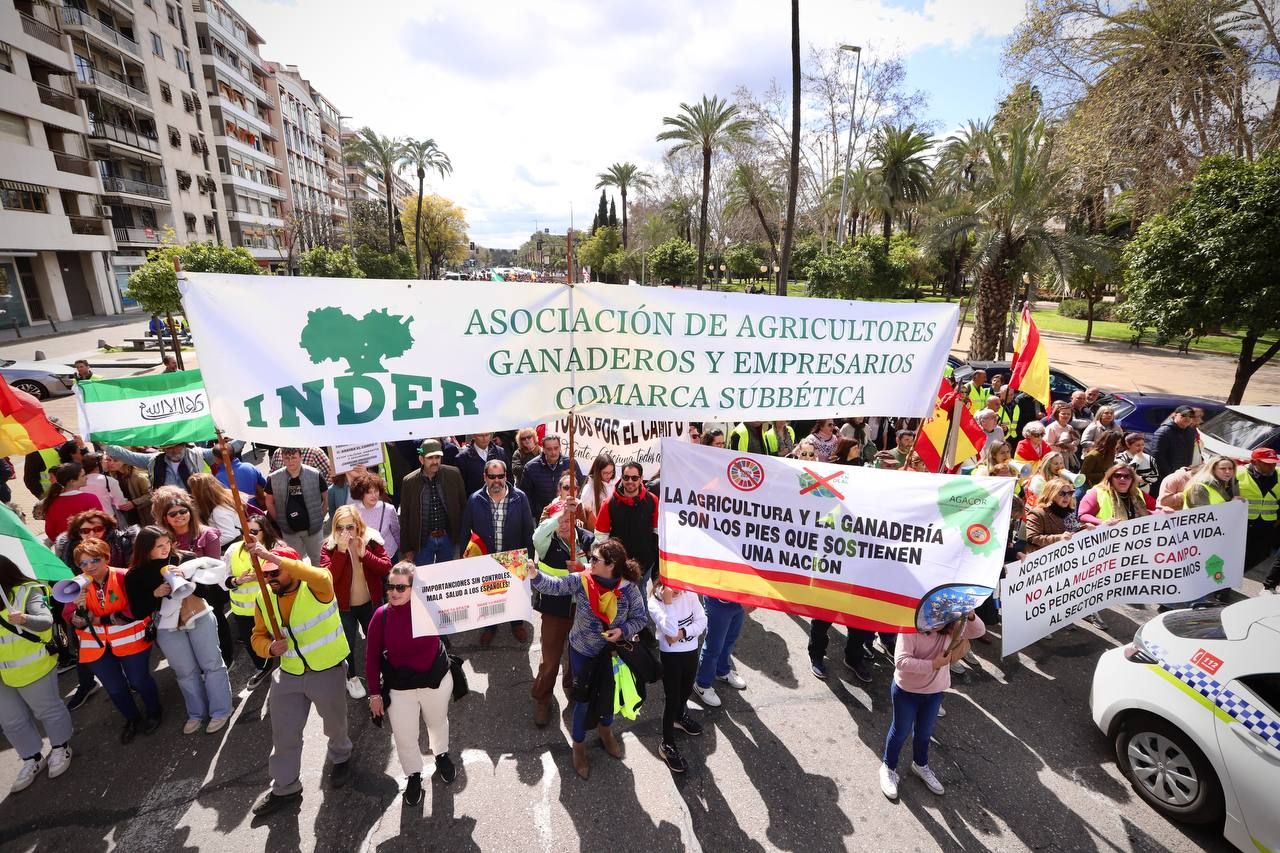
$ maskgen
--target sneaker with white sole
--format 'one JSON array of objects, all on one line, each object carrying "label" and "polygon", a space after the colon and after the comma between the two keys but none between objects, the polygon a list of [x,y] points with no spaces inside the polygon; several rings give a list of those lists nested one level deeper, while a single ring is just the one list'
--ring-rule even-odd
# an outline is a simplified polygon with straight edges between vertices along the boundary
[{"label": "sneaker with white sole", "polygon": [[946,708],[939,704],[938,715],[936,715],[940,718],[946,716]]},{"label": "sneaker with white sole", "polygon": [[16,793],[26,789],[33,783],[40,772],[45,769],[47,763],[45,758],[42,754],[39,758],[26,759],[23,763],[9,792]]},{"label": "sneaker with white sole", "polygon": [[72,749],[68,746],[54,747],[48,758],[48,776],[51,778],[56,778],[64,773],[69,768],[72,757]]},{"label": "sneaker with white sole", "polygon": [[199,719],[188,719],[184,725],[182,730],[184,735],[190,735],[198,732],[203,724],[203,720]]},{"label": "sneaker with white sole", "polygon": [[727,683],[732,687],[739,690],[744,690],[747,686],[746,682],[733,669],[727,675],[717,676],[717,680]]},{"label": "sneaker with white sole", "polygon": [[957,661],[950,664],[950,670],[952,674],[961,675],[965,673],[966,669],[962,662]]},{"label": "sneaker with white sole", "polygon": [[898,787],[899,777],[897,773],[886,765],[882,763],[879,770],[879,776],[881,791],[889,800],[896,800],[898,797]]},{"label": "sneaker with white sole", "polygon": [[225,727],[231,717],[214,718],[209,721],[205,730],[207,734],[212,734],[216,733]]},{"label": "sneaker with white sole", "polygon": [[692,691],[702,704],[708,707],[720,707],[722,702],[716,693],[713,686],[704,688],[695,684]]},{"label": "sneaker with white sole", "polygon": [[945,793],[944,787],[931,769],[927,766],[921,767],[913,762],[911,767],[913,774],[921,778],[932,793],[939,796]]},{"label": "sneaker with white sole", "polygon": [[1108,627],[1106,622],[1100,613],[1095,613],[1086,617],[1086,621],[1103,631],[1107,631]]},{"label": "sneaker with white sole", "polygon": [[358,676],[353,676],[347,680],[347,692],[351,699],[357,700],[365,698],[367,695],[366,689]]}]

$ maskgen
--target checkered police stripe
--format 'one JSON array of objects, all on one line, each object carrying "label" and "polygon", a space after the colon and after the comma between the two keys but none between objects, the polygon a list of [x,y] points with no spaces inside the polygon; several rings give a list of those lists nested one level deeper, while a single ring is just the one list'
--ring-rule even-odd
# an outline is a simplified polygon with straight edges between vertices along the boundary
[{"label": "checkered police stripe", "polygon": [[1146,646],[1157,656],[1160,667],[1174,677],[1213,703],[1225,713],[1280,751],[1280,721],[1254,706],[1191,663],[1172,664],[1167,661],[1167,650],[1149,641]]}]

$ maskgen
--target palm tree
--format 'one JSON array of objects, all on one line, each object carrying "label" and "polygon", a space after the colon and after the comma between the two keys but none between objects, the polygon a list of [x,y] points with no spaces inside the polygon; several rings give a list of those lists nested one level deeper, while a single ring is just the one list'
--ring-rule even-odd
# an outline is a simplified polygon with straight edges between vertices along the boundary
[{"label": "palm tree", "polygon": [[677,143],[670,149],[672,153],[690,149],[699,149],[702,155],[702,188],[698,237],[697,288],[702,289],[704,272],[707,229],[707,215],[710,192],[711,162],[713,149],[732,140],[743,138],[752,125],[751,120],[740,116],[738,107],[716,96],[708,98],[704,95],[699,104],[680,103],[680,115],[663,117],[663,125],[671,128],[657,135],[657,141],[672,141]]},{"label": "palm tree", "polygon": [[651,187],[653,179],[650,175],[631,162],[612,164],[606,171],[598,174],[598,182],[595,188],[618,187],[622,201],[622,244],[624,251],[628,246],[628,188],[633,187],[639,190]]},{"label": "palm tree", "polygon": [[965,128],[947,138],[934,171],[935,187],[941,192],[958,196],[971,191],[981,178],[985,176],[985,152],[988,138],[993,132],[991,120],[977,121],[970,120]]},{"label": "palm tree", "polygon": [[724,210],[726,215],[731,216],[742,210],[751,210],[757,218],[770,245],[770,261],[775,264],[779,261],[776,230],[769,224],[776,219],[777,194],[770,183],[762,176],[754,164],[747,162],[740,162],[735,166],[726,189]]},{"label": "palm tree", "polygon": [[792,115],[786,215],[776,294],[786,296],[789,269],[794,239],[796,206],[799,178],[799,154],[801,123],[801,72],[800,47],[799,0],[791,0],[791,55],[792,77]]},{"label": "palm tree", "polygon": [[388,244],[388,251],[394,253],[396,249],[395,236],[395,214],[392,196],[393,192],[393,178],[397,169],[397,165],[403,154],[403,143],[400,138],[387,137],[377,134],[370,127],[366,126],[360,129],[355,136],[346,141],[344,153],[348,161],[358,163],[380,175],[383,181],[387,216]]},{"label": "palm tree", "polygon": [[436,170],[442,179],[452,171],[451,161],[432,139],[419,140],[407,139],[403,144],[398,166],[415,169],[418,180],[418,201],[415,217],[415,259],[417,272],[422,276],[421,216],[426,172],[430,170]]},{"label": "palm tree", "polygon": [[880,129],[872,145],[872,157],[882,194],[883,237],[887,247],[891,235],[893,219],[900,205],[907,203],[917,203],[926,199],[931,191],[930,167],[925,157],[933,144],[932,136],[917,131],[914,123],[904,127],[886,126]]}]

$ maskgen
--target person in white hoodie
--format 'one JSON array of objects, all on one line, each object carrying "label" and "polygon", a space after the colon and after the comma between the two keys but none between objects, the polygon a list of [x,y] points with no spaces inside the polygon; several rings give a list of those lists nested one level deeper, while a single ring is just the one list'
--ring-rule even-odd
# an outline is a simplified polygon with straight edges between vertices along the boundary
[{"label": "person in white hoodie", "polygon": [[674,733],[677,728],[691,736],[701,735],[703,727],[689,716],[686,704],[692,693],[699,660],[698,643],[707,626],[707,616],[697,595],[669,587],[660,581],[654,587],[647,607],[657,632],[662,665],[665,700],[663,719],[663,740],[659,750],[661,756],[673,772],[684,773],[688,766],[675,745]]}]

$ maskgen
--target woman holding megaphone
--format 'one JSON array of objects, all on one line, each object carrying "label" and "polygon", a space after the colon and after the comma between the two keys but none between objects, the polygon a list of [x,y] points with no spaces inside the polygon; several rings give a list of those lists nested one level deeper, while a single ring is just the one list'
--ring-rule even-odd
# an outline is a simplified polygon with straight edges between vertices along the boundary
[{"label": "woman holding megaphone", "polygon": [[142,528],[136,539],[131,568],[124,580],[131,611],[137,616],[148,616],[157,621],[156,640],[173,670],[184,698],[187,714],[183,734],[194,734],[208,718],[207,733],[215,733],[225,726],[233,710],[232,697],[227,669],[221,653],[213,611],[187,575],[196,568],[226,571],[224,564],[215,558],[201,558],[174,550],[172,534],[158,525]]}]

